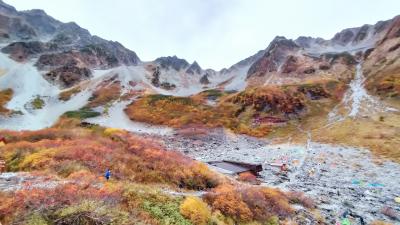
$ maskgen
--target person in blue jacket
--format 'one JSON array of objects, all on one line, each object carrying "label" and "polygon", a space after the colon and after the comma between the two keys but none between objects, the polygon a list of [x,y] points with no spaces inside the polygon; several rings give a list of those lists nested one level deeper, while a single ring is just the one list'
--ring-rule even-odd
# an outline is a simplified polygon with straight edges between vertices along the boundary
[{"label": "person in blue jacket", "polygon": [[105,173],[105,177],[108,181],[109,180],[111,176],[111,172],[110,169],[107,169]]}]

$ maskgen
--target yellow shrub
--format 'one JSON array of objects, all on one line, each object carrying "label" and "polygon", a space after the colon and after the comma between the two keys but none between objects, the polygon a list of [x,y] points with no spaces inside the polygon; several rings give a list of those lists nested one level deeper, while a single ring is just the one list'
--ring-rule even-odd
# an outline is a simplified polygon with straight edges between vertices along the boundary
[{"label": "yellow shrub", "polygon": [[206,225],[210,219],[211,217],[211,212],[207,204],[197,197],[187,197],[180,207],[180,213],[185,217],[190,220],[193,224],[198,225]]},{"label": "yellow shrub", "polygon": [[24,159],[21,163],[20,166],[21,169],[39,169],[51,162],[53,161],[53,157],[56,153],[56,149],[52,148],[47,149],[41,150],[37,152],[27,156]]},{"label": "yellow shrub", "polygon": [[116,128],[107,128],[106,130],[105,128],[104,134],[108,136],[112,135],[116,133],[122,133],[123,131],[123,130]]}]

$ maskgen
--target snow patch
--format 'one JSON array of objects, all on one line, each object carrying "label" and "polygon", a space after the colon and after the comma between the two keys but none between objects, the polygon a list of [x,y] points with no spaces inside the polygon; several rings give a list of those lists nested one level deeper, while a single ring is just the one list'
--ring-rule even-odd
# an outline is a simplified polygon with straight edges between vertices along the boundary
[{"label": "snow patch", "polygon": [[152,134],[163,135],[167,135],[172,133],[173,129],[167,127],[155,126],[130,120],[128,116],[124,112],[124,110],[129,103],[128,101],[122,101],[113,104],[108,110],[108,113],[101,116],[87,119],[85,121],[90,123],[97,124],[102,126],[123,129],[131,132],[138,133]]}]

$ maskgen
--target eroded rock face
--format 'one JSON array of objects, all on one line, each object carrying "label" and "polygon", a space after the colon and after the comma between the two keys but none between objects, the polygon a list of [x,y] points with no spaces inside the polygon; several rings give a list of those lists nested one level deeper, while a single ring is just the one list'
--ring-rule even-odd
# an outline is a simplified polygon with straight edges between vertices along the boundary
[{"label": "eroded rock face", "polygon": [[277,36],[271,43],[266,50],[264,56],[259,59],[252,65],[248,71],[248,77],[255,75],[255,76],[259,76],[264,74],[268,72],[273,72],[277,71],[279,66],[286,58],[289,52],[293,51],[299,48],[299,47],[294,41],[286,39],[286,38]]},{"label": "eroded rock face", "polygon": [[69,64],[71,65],[66,65],[53,70],[45,74],[45,78],[54,82],[58,82],[64,87],[70,87],[82,81],[90,78],[91,74],[91,70],[85,67],[79,67],[73,64]]},{"label": "eroded rock face", "polygon": [[363,71],[366,78],[366,88],[373,94],[378,95],[383,98],[400,99],[400,16],[398,16],[393,19],[388,21],[380,22],[375,25],[375,29],[382,34],[381,38],[373,48],[371,48],[364,52],[363,59]]},{"label": "eroded rock face", "polygon": [[206,85],[210,83],[210,82],[208,78],[208,74],[203,75],[200,79],[200,83]]},{"label": "eroded rock face", "polygon": [[382,40],[382,42],[386,41],[386,40],[400,37],[400,16],[396,16],[391,22],[387,24],[388,28],[386,29],[388,30],[385,36]]},{"label": "eroded rock face", "polygon": [[297,63],[298,61],[296,57],[291,55],[289,56],[288,56],[282,67],[282,73],[290,73],[296,71],[299,65]]},{"label": "eroded rock face", "polygon": [[5,47],[1,50],[3,53],[10,54],[10,58],[20,62],[24,61],[33,55],[39,54],[43,52],[47,49],[47,46],[41,42],[35,41],[31,42],[15,42]]}]

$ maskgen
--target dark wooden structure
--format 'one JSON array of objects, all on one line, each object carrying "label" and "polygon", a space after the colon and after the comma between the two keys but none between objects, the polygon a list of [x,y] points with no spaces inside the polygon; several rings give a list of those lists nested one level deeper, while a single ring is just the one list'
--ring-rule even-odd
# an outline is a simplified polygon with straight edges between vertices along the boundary
[{"label": "dark wooden structure", "polygon": [[262,171],[262,169],[263,169],[261,164],[253,164],[241,162],[232,161],[226,160],[222,160],[224,161],[215,161],[207,162],[208,166],[209,165],[219,172],[226,174],[233,175],[239,175],[242,173],[249,172],[258,177],[258,173]]}]

